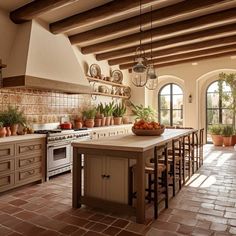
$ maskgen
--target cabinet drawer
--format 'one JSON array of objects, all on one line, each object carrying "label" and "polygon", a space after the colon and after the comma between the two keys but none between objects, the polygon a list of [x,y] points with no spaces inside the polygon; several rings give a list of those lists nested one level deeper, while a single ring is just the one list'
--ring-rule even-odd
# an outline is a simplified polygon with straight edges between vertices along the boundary
[{"label": "cabinet drawer", "polygon": [[14,171],[15,167],[14,163],[15,164],[14,160],[15,162],[14,158],[10,158],[12,159],[0,160],[0,174],[8,173],[9,172]]},{"label": "cabinet drawer", "polygon": [[0,175],[0,192],[10,189],[14,184],[14,173],[8,173],[10,174]]},{"label": "cabinet drawer", "polygon": [[44,150],[44,142],[42,141],[36,141],[34,142],[27,142],[21,143],[16,145],[16,155],[24,155],[33,153],[40,152]]},{"label": "cabinet drawer", "polygon": [[121,130],[117,130],[117,135],[120,135],[125,134],[125,130],[123,129],[119,129]]},{"label": "cabinet drawer", "polygon": [[42,161],[42,155],[38,155],[40,154],[37,155],[20,157],[17,157],[16,162],[16,168],[18,169],[20,168],[31,167],[31,165],[39,163],[43,162]]},{"label": "cabinet drawer", "polygon": [[117,135],[117,131],[115,129],[114,131],[110,131],[109,134],[109,136],[116,136]]},{"label": "cabinet drawer", "polygon": [[101,138],[108,137],[108,133],[107,132],[105,133],[98,133],[98,138],[100,139]]},{"label": "cabinet drawer", "polygon": [[14,144],[9,144],[11,145],[1,145],[0,148],[0,158],[9,157],[14,156]]},{"label": "cabinet drawer", "polygon": [[16,183],[18,184],[20,182],[24,182],[29,180],[31,181],[33,179],[38,177],[40,179],[42,176],[42,170],[41,166],[37,166],[37,167],[30,168],[25,170],[17,171],[16,172]]}]

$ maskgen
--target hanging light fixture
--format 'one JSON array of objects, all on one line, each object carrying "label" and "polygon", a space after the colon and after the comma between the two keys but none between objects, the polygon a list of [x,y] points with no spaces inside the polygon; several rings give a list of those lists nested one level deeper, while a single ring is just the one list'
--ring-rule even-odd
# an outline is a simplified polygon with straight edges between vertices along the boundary
[{"label": "hanging light fixture", "polygon": [[150,90],[155,90],[157,88],[158,84],[158,79],[156,71],[153,63],[152,52],[152,5],[151,8],[151,56],[150,63],[147,67],[147,74],[146,72],[147,79],[146,88]]},{"label": "hanging light fixture", "polygon": [[141,39],[142,37],[141,32],[142,34],[141,21],[141,8],[142,4],[141,0],[140,1],[140,43],[139,47],[137,47],[134,58],[135,64],[132,68],[132,83],[137,87],[142,87],[146,85],[147,81],[146,73],[147,69],[147,60],[145,56],[145,52],[143,48],[142,47],[142,43]]}]

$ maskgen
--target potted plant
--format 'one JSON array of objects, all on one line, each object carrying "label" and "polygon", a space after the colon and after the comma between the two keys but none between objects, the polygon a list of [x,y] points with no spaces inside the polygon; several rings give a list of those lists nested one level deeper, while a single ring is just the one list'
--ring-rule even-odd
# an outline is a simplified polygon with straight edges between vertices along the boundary
[{"label": "potted plant", "polygon": [[100,127],[102,124],[102,117],[103,117],[105,116],[101,114],[101,108],[99,104],[96,109],[95,121],[95,125],[93,126],[98,127]]},{"label": "potted plant", "polygon": [[116,104],[114,108],[113,114],[114,118],[114,125],[120,125],[122,121],[122,118],[126,111],[126,106],[125,108],[124,104]]},{"label": "potted plant", "polygon": [[215,146],[222,146],[223,144],[222,129],[223,131],[222,126],[221,124],[214,124],[216,125],[211,125],[209,128],[209,132],[211,135],[212,141]]},{"label": "potted plant", "polygon": [[105,110],[105,108],[101,102],[97,107],[97,113],[100,114],[101,122],[101,126],[105,126],[106,121],[106,117],[104,116]]},{"label": "potted plant", "polygon": [[8,109],[0,114],[0,118],[6,127],[10,127],[11,133],[13,135],[17,135],[18,127],[20,125],[21,125],[25,126],[26,120],[25,115],[24,117],[23,112],[19,111],[19,108],[17,107],[8,106]]},{"label": "potted plant", "polygon": [[2,122],[0,122],[0,137],[5,137],[6,135],[6,127],[4,127],[4,123]]},{"label": "potted plant", "polygon": [[110,103],[105,105],[104,112],[104,116],[106,117],[106,121],[105,125],[108,126],[111,124],[111,119],[114,109],[114,101]]},{"label": "potted plant", "polygon": [[94,126],[94,120],[96,113],[96,108],[90,108],[90,109],[83,111],[83,116],[85,120],[85,126],[89,128],[95,127]]},{"label": "potted plant", "polygon": [[222,130],[223,142],[224,146],[231,146],[232,139],[233,131],[234,133],[233,126],[231,125],[224,125],[223,129]]}]

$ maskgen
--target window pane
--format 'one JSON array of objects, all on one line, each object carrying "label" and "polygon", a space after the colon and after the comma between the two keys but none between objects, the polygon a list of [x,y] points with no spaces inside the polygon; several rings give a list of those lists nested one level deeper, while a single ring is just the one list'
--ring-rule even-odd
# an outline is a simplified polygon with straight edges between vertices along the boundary
[{"label": "window pane", "polygon": [[222,123],[225,124],[233,124],[233,111],[230,109],[222,109]]},{"label": "window pane", "polygon": [[160,120],[161,118],[160,123],[166,125],[170,125],[170,110],[161,110],[160,113]]},{"label": "window pane", "polygon": [[223,92],[222,99],[222,107],[224,108],[228,107],[227,108],[233,104],[233,97],[231,92]]},{"label": "window pane", "polygon": [[207,110],[207,118],[208,124],[218,124],[219,122],[219,110],[217,109],[211,109]]},{"label": "window pane", "polygon": [[207,108],[218,108],[219,106],[219,93],[209,93],[211,94],[207,94]]},{"label": "window pane", "polygon": [[177,85],[173,84],[172,90],[173,88],[173,94],[183,94],[182,89]]},{"label": "window pane", "polygon": [[173,110],[173,125],[183,125],[182,112],[182,110]]},{"label": "window pane", "polygon": [[163,87],[160,94],[163,95],[169,95],[170,93],[170,85],[165,85],[167,86]]},{"label": "window pane", "polygon": [[222,84],[222,90],[225,92],[231,92],[231,89],[229,85],[224,81]]},{"label": "window pane", "polygon": [[216,82],[212,83],[209,87],[207,91],[208,92],[214,92],[219,91],[219,87],[218,82],[217,80]]},{"label": "window pane", "polygon": [[182,108],[183,100],[183,95],[173,95],[173,109],[181,109]]},{"label": "window pane", "polygon": [[161,95],[160,98],[160,109],[170,109],[170,96],[168,95],[164,95],[166,96]]}]

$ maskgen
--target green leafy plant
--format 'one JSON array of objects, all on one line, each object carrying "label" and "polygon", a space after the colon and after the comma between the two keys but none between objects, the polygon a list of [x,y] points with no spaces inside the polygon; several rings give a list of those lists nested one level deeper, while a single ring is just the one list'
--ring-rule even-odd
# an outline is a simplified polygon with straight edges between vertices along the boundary
[{"label": "green leafy plant", "polygon": [[8,108],[7,110],[0,113],[0,120],[4,125],[5,126],[10,126],[16,124],[20,124],[24,126],[25,126],[26,120],[26,119],[22,111],[19,111],[19,108],[17,107],[8,106]]},{"label": "green leafy plant", "polygon": [[112,116],[113,113],[115,108],[114,102],[115,101],[111,102],[110,103],[105,105],[104,110],[104,116],[107,117]]},{"label": "green leafy plant", "polygon": [[124,104],[122,103],[120,104],[116,104],[114,108],[113,115],[115,117],[122,117],[126,112],[126,108]]},{"label": "green leafy plant", "polygon": [[89,108],[91,109],[84,110],[82,113],[84,118],[87,119],[94,119],[97,111],[96,108]]},{"label": "green leafy plant", "polygon": [[210,134],[215,135],[221,135],[223,130],[223,126],[220,124],[213,124],[215,125],[211,125],[209,128],[209,130]]},{"label": "green leafy plant", "polygon": [[229,137],[233,135],[234,134],[234,130],[232,125],[224,125],[222,131],[222,136]]},{"label": "green leafy plant", "polygon": [[3,122],[0,122],[0,128],[3,128],[4,126]]},{"label": "green leafy plant", "polygon": [[148,122],[155,121],[156,119],[157,114],[155,110],[149,106],[148,107],[144,107],[141,103],[141,105],[137,105],[131,104],[132,108],[132,111],[135,116],[136,116],[136,120],[143,120]]}]

